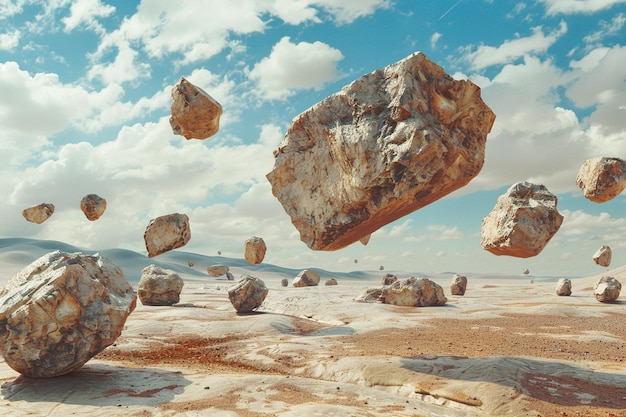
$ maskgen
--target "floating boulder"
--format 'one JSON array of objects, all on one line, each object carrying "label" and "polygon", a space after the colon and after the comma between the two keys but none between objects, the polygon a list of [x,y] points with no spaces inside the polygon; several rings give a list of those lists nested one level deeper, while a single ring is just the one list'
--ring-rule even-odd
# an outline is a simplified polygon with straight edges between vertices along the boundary
[{"label": "floating boulder", "polygon": [[264,241],[261,237],[253,236],[245,241],[244,253],[246,261],[251,264],[260,264],[263,260],[267,250],[266,245]]},{"label": "floating boulder", "polygon": [[293,286],[296,287],[317,286],[320,281],[320,276],[315,271],[309,270],[302,270],[294,279],[292,283]]},{"label": "floating boulder", "polygon": [[88,194],[81,199],[80,206],[81,211],[83,212],[88,220],[93,221],[98,220],[102,216],[106,209],[106,200],[103,198],[95,194]]},{"label": "floating boulder", "polygon": [[334,286],[339,284],[335,278],[332,278],[325,280],[325,286]]},{"label": "floating boulder", "polygon": [[23,216],[27,221],[35,223],[40,224],[44,222],[51,217],[54,212],[55,208],[54,204],[42,203],[41,204],[27,208],[22,211]]},{"label": "floating boulder", "polygon": [[184,285],[182,278],[178,274],[173,271],[167,270],[151,264],[142,270],[141,277],[138,286],[138,297],[143,305],[156,306],[169,306],[180,302],[180,294]]},{"label": "floating boulder", "polygon": [[262,303],[266,297],[269,291],[261,279],[248,275],[244,275],[238,282],[238,283],[228,289],[228,295],[231,302],[236,311],[243,313],[250,312],[258,308]]},{"label": "floating boulder", "polygon": [[300,239],[314,250],[337,250],[362,239],[385,225],[433,202],[466,185],[481,171],[484,161],[486,139],[495,119],[494,114],[481,99],[479,87],[467,80],[455,80],[420,52],[398,62],[363,76],[294,118],[283,140],[275,152],[274,168],[267,175],[273,191],[300,234]]},{"label": "floating boulder", "polygon": [[407,279],[397,281],[390,285],[375,289],[368,289],[355,301],[368,302],[381,302],[387,304],[416,307],[444,305],[447,301],[442,287],[438,284],[426,278],[421,278],[411,277]]},{"label": "floating boulder", "polygon": [[524,268],[522,271],[522,272],[524,275],[528,275],[530,272],[528,268]]},{"label": "floating boulder", "polygon": [[611,200],[621,193],[626,187],[626,161],[619,158],[605,157],[598,157],[585,161],[580,168],[576,178],[576,182],[583,192],[584,196],[591,201],[601,203]]},{"label": "floating boulder", "polygon": [[191,235],[188,216],[184,214],[175,213],[170,215],[161,216],[151,220],[144,234],[144,240],[149,257],[153,257],[169,251],[186,245],[190,239]]},{"label": "floating boulder", "polygon": [[616,278],[609,276],[602,276],[594,285],[594,295],[597,300],[601,302],[611,302],[616,301],[620,294],[621,288],[621,284]]},{"label": "floating boulder", "polygon": [[539,254],[559,229],[564,218],[557,210],[557,197],[551,193],[542,185],[537,185],[527,182],[519,182],[510,187],[506,193],[498,198],[494,208],[482,222],[482,235],[481,244],[484,249],[496,255],[504,255],[523,258],[531,257]]},{"label": "floating boulder", "polygon": [[458,295],[463,296],[466,291],[468,281],[466,276],[455,274],[452,279],[450,286],[450,291],[452,295]]},{"label": "floating boulder", "polygon": [[227,274],[229,271],[229,266],[220,264],[215,264],[217,265],[212,265],[207,268],[207,271],[210,276],[217,277]]},{"label": "floating boulder", "polygon": [[385,285],[390,285],[397,281],[399,279],[395,275],[387,273],[382,278],[382,284]]},{"label": "floating boulder", "polygon": [[127,282],[121,269],[103,256],[55,251],[42,256],[12,278],[0,294],[0,352],[10,367],[27,377],[52,377],[66,374],[78,369],[108,346],[114,343],[122,331],[127,318],[136,306],[136,295],[131,285]]},{"label": "floating boulder", "polygon": [[557,282],[555,290],[556,290],[556,294],[559,296],[570,296],[572,292],[571,288],[572,284],[570,279],[562,278],[560,278]]},{"label": "floating boulder", "polygon": [[216,134],[219,129],[219,123],[222,112],[222,106],[208,94],[201,89],[189,82],[185,78],[181,78],[179,82],[172,88],[171,94],[172,98],[170,124],[174,134],[183,136],[187,139],[205,139]]},{"label": "floating boulder", "polygon": [[610,247],[606,245],[602,245],[596,252],[593,256],[593,259],[596,264],[603,267],[607,267],[610,265],[612,256],[612,251]]}]

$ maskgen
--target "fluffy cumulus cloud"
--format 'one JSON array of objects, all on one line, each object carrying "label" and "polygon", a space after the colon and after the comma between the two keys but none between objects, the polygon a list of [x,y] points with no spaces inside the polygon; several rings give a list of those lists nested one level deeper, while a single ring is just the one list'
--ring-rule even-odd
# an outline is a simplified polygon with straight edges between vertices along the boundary
[{"label": "fluffy cumulus cloud", "polygon": [[100,0],[74,0],[70,7],[70,15],[61,19],[65,27],[65,31],[70,32],[78,27],[82,27],[93,30],[99,33],[103,33],[104,29],[98,21],[98,18],[108,17],[115,12],[115,7],[106,4],[102,4]]},{"label": "fluffy cumulus cloud", "polygon": [[15,49],[18,46],[20,37],[20,31],[16,29],[5,33],[0,33],[0,50],[4,50],[11,51]]},{"label": "fluffy cumulus cloud", "polygon": [[602,10],[608,9],[616,5],[621,4],[626,2],[626,0],[540,0],[540,2],[544,4],[548,15],[565,14],[563,15],[583,13],[593,13]]}]

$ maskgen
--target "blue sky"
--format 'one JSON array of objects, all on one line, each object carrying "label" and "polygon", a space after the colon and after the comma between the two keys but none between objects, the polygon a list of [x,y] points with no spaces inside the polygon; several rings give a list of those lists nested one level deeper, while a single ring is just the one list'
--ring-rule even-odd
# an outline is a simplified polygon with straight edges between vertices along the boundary
[{"label": "blue sky", "polygon": [[[90,249],[120,247],[145,252],[143,234],[150,218],[179,211],[189,216],[193,236],[184,251],[242,257],[244,240],[253,235],[262,236],[268,247],[265,262],[296,268],[317,267],[340,271],[384,268],[397,270],[519,273],[526,267],[535,275],[577,276],[602,272],[591,256],[604,243],[613,248],[613,267],[626,264],[626,209],[623,195],[601,205],[584,199],[574,180],[582,161],[599,156],[626,157],[626,47],[625,42],[626,0],[563,0],[513,1],[466,0],[419,2],[411,0],[193,0],[174,2],[163,0],[125,1],[85,0],[0,0],[0,191],[5,198],[0,208],[0,236],[59,240]],[[457,79],[470,79],[482,88],[482,97],[498,117],[487,141],[484,169],[468,186],[375,232],[367,246],[357,243],[334,253],[308,250],[264,179],[273,166],[273,154],[293,117],[360,76],[397,61],[417,51],[421,51]],[[565,217],[564,224],[540,255],[527,259],[494,256],[480,248],[481,221],[511,184],[525,180],[542,184],[559,197],[558,209]],[[183,76],[217,99],[224,109],[219,133],[203,142],[173,135],[168,121],[171,87]],[[97,222],[89,222],[79,209],[80,198],[94,192],[107,200],[107,211]],[[43,202],[56,205],[54,216],[41,225],[25,222],[20,211]]]}]

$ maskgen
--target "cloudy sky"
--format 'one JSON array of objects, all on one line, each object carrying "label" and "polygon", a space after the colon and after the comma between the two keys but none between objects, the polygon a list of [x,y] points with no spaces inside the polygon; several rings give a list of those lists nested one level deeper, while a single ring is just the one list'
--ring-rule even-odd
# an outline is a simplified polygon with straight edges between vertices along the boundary
[{"label": "cloudy sky", "polygon": [[[0,194],[0,236],[59,240],[88,249],[125,248],[146,253],[142,235],[151,218],[175,212],[188,214],[193,236],[184,251],[242,257],[244,240],[254,235],[263,237],[269,247],[265,262],[296,268],[319,267],[339,271],[385,268],[427,272],[496,272],[518,274],[526,267],[535,275],[576,276],[603,272],[591,259],[602,243],[613,247],[613,267],[626,264],[626,198],[622,195],[602,205],[585,200],[574,179],[584,160],[599,156],[626,157],[626,0],[545,0],[527,1],[461,0],[418,2],[411,0],[147,0],[0,0]],[[273,168],[273,154],[293,117],[360,76],[417,52],[421,51],[457,79],[468,78],[481,87],[483,99],[498,116],[487,141],[485,167],[468,186],[375,232],[367,246],[358,243],[336,252],[309,251],[273,194],[265,176]],[[544,185],[559,198],[558,209],[566,218],[560,230],[540,255],[527,259],[491,255],[480,247],[481,221],[511,184],[525,180]],[[171,88],[182,76],[205,90],[224,106],[219,133],[203,142],[173,135],[169,122]],[[93,193],[107,199],[107,210],[99,220],[90,223],[79,209],[81,197]],[[42,225],[26,222],[20,211],[43,202],[55,204],[55,214]]]}]

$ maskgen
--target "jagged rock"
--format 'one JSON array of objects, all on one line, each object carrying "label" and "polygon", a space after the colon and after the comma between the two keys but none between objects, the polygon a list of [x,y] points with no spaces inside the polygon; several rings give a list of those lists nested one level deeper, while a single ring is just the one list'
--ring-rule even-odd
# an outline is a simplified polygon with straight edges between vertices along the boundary
[{"label": "jagged rock", "polygon": [[151,220],[144,234],[144,239],[149,257],[153,257],[166,252],[186,245],[190,239],[191,235],[188,216],[184,214],[174,213],[167,215],[158,217]]},{"label": "jagged rock", "polygon": [[266,297],[269,291],[261,279],[248,275],[244,275],[238,282],[238,283],[228,289],[228,296],[234,308],[239,312],[250,312],[258,308],[262,303]]},{"label": "jagged rock", "polygon": [[54,204],[42,203],[41,204],[27,208],[22,211],[23,216],[27,221],[35,223],[40,224],[44,222],[51,217],[54,212],[55,208]]},{"label": "jagged rock", "polygon": [[227,271],[225,275],[226,275],[227,279],[227,280],[232,281],[234,280],[234,277],[232,273],[228,271]]},{"label": "jagged rock", "polygon": [[205,139],[216,134],[219,129],[219,123],[222,112],[222,106],[214,99],[204,91],[186,80],[185,78],[181,78],[179,82],[173,87],[171,93],[172,99],[170,123],[174,134],[183,136],[187,139]]},{"label": "jagged rock", "polygon": [[371,234],[369,234],[359,239],[360,243],[364,245],[366,245],[368,244],[371,237]]},{"label": "jagged rock", "polygon": [[335,278],[332,278],[325,280],[325,286],[331,286],[338,285],[338,283],[336,279]]},{"label": "jagged rock", "polygon": [[91,255],[54,251],[39,258],[12,278],[0,294],[0,350],[7,364],[20,373],[29,377],[51,377],[66,374],[79,368],[89,360],[115,341],[122,332],[126,319],[136,306],[136,295],[132,287],[126,280],[121,269],[99,254]]},{"label": "jagged rock", "polygon": [[555,290],[556,290],[556,294],[559,296],[570,296],[572,292],[571,289],[572,284],[570,279],[562,278],[560,278],[557,282]]},{"label": "jagged rock", "polygon": [[369,288],[365,290],[362,294],[355,299],[355,301],[360,302],[365,302],[370,303],[377,302],[384,303],[383,288]]},{"label": "jagged rock", "polygon": [[315,271],[309,270],[302,270],[294,279],[292,283],[293,286],[296,287],[317,286],[320,281],[320,276]]},{"label": "jagged rock", "polygon": [[262,262],[266,253],[266,245],[264,241],[261,237],[253,236],[245,241],[245,247],[244,252],[246,261],[251,264],[258,264]]},{"label": "jagged rock", "polygon": [[163,269],[154,265],[149,265],[142,270],[141,277],[138,286],[138,297],[143,305],[158,306],[167,306],[175,304],[180,301],[180,294],[184,285],[182,278],[173,271]]},{"label": "jagged rock", "polygon": [[466,276],[455,274],[452,279],[450,286],[450,291],[452,295],[458,295],[463,296],[466,291],[468,281]]},{"label": "jagged rock", "polygon": [[626,187],[626,161],[619,158],[603,157],[599,157],[587,160],[581,166],[577,175],[576,181],[586,198],[597,203],[602,203],[611,200],[621,193]]},{"label": "jagged rock", "polygon": [[83,212],[88,220],[94,221],[98,219],[102,216],[106,209],[106,200],[103,198],[95,194],[88,194],[82,198],[80,204],[80,208]]},{"label": "jagged rock", "polygon": [[610,265],[612,256],[612,251],[610,247],[606,245],[602,245],[596,252],[593,256],[593,259],[596,264],[603,267],[607,267]]},{"label": "jagged rock", "polygon": [[207,271],[210,276],[217,277],[227,274],[229,272],[229,268],[227,265],[215,264],[217,265],[212,265],[207,268]]},{"label": "jagged rock", "polygon": [[524,275],[528,275],[530,272],[528,268],[524,268],[522,271],[522,272]]},{"label": "jagged rock", "polygon": [[557,210],[557,197],[551,193],[542,185],[537,185],[527,182],[519,182],[510,187],[506,193],[498,198],[494,208],[482,222],[482,237],[481,244],[484,249],[496,255],[505,255],[523,258],[527,258],[539,254],[561,226],[564,217]]},{"label": "jagged rock", "polygon": [[281,281],[281,286],[284,287],[288,287],[289,284],[289,280],[287,278],[283,278]]},{"label": "jagged rock", "polygon": [[442,287],[429,279],[423,278],[410,277],[408,279],[397,281],[390,285],[377,289],[368,289],[355,301],[368,302],[381,302],[387,304],[402,306],[429,306],[444,305],[447,301]]},{"label": "jagged rock", "polygon": [[616,301],[620,294],[621,288],[621,284],[616,278],[609,276],[602,276],[594,285],[594,295],[597,300],[601,302],[611,302]]},{"label": "jagged rock", "polygon": [[456,81],[422,54],[417,53],[389,66],[363,76],[294,118],[282,142],[274,153],[275,159],[273,170],[267,174],[273,193],[281,203],[307,246],[315,250],[337,250],[361,239],[387,224],[435,201],[464,186],[479,173],[483,165],[486,138],[495,119],[494,114],[480,98],[480,88],[468,80]]},{"label": "jagged rock", "polygon": [[382,284],[385,285],[390,285],[397,281],[398,280],[397,276],[387,273],[389,274],[385,274],[382,278]]}]

